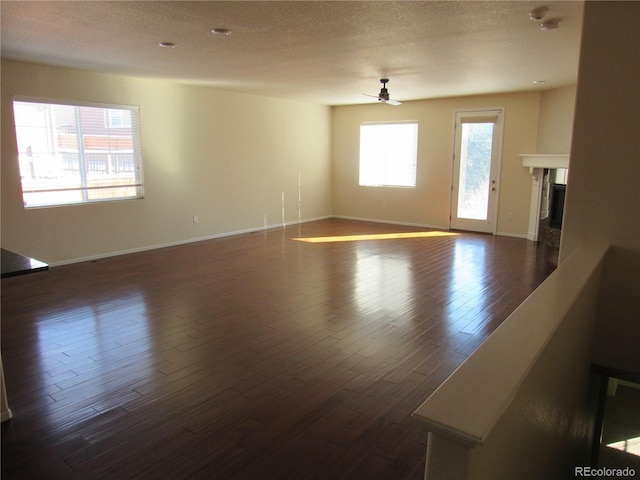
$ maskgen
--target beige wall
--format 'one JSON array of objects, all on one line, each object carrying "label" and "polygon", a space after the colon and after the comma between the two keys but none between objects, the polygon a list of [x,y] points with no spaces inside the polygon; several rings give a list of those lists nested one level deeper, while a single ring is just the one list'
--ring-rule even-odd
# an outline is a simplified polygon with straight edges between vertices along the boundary
[{"label": "beige wall", "polygon": [[[299,174],[302,203],[299,217],[304,220],[333,215],[448,228],[451,180],[454,112],[458,110],[505,107],[504,138],[497,230],[500,235],[527,236],[531,181],[517,154],[535,152],[542,144],[567,143],[572,119],[565,109],[572,102],[571,87],[555,91],[467,97],[407,102],[400,108],[377,104],[356,106],[330,107],[225,92],[199,87],[182,86],[158,80],[132,78],[16,62],[2,61],[2,246],[55,264],[212,237],[218,235],[282,224],[282,192],[285,196],[285,219],[287,223],[298,221],[297,199]],[[10,104],[13,95],[18,95],[140,105],[146,189],[145,200],[24,211],[22,205]],[[416,189],[383,189],[358,187],[359,126],[363,121],[416,119],[420,123],[418,178]],[[199,216],[199,224],[193,224],[193,215]]]},{"label": "beige wall", "polygon": [[[499,234],[527,237],[531,182],[528,170],[523,168],[518,153],[535,153],[538,133],[539,92],[464,97],[406,102],[400,107],[379,104],[333,107],[333,209],[336,216],[381,220],[443,228],[447,228],[449,223],[454,125],[455,111],[505,107],[504,136],[497,229]],[[386,121],[393,120],[417,120],[419,124],[417,188],[405,189],[360,187],[358,183],[359,131],[361,122]],[[507,219],[510,212],[513,219]]]},{"label": "beige wall", "polygon": [[570,150],[574,116],[576,89],[576,85],[541,92],[538,128],[537,151],[534,153],[545,154],[569,154]]},{"label": "beige wall", "polygon": [[[331,108],[323,106],[224,92],[201,87],[182,86],[164,81],[132,78],[8,61],[2,61],[2,246],[53,263],[58,263],[181,242],[282,223],[282,193],[285,197],[285,219],[287,223],[298,221],[297,207],[299,179],[301,187],[301,219],[312,219],[331,215]],[[22,205],[11,105],[12,95],[30,96],[134,105],[140,105],[146,198],[142,200],[25,210]],[[193,222],[193,215],[199,216],[199,224]]]},{"label": "beige wall", "polygon": [[615,367],[640,372],[640,228],[640,77],[640,43],[638,39],[637,20],[640,16],[640,2],[586,2],[573,135],[570,177],[567,192],[560,256],[561,261],[582,243],[603,239],[612,245],[605,264],[595,349],[595,360]]}]

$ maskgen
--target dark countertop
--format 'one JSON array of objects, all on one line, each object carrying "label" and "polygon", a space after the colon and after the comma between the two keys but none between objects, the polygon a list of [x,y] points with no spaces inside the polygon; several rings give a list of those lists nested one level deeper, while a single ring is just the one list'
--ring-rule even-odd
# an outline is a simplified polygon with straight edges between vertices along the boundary
[{"label": "dark countertop", "polygon": [[38,260],[28,257],[3,249],[1,249],[1,278],[5,278],[15,276],[49,270],[49,265]]}]

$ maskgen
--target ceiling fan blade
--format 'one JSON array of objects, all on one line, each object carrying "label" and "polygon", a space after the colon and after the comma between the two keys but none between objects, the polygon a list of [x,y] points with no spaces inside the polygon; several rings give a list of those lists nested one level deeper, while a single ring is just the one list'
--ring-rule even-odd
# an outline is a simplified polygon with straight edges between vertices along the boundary
[{"label": "ceiling fan blade", "polygon": [[401,102],[395,100],[389,99],[384,99],[378,95],[362,94],[364,95],[372,98],[376,98],[380,103],[385,103],[396,106],[401,104]]}]

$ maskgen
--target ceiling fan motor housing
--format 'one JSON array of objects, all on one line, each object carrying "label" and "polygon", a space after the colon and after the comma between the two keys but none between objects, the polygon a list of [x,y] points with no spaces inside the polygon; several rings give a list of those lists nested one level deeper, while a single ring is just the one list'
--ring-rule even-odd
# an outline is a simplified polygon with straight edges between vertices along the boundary
[{"label": "ceiling fan motor housing", "polygon": [[386,83],[390,81],[386,77],[379,80],[382,84],[382,88],[377,96],[373,95],[363,94],[370,97],[378,98],[376,99],[381,103],[389,104],[394,106],[401,105],[401,102],[391,99],[388,91],[386,87]]},{"label": "ceiling fan motor housing", "polygon": [[385,101],[390,99],[389,94],[385,84],[389,82],[389,79],[385,78],[380,79],[380,81],[383,85],[379,94],[379,100],[381,101]]}]

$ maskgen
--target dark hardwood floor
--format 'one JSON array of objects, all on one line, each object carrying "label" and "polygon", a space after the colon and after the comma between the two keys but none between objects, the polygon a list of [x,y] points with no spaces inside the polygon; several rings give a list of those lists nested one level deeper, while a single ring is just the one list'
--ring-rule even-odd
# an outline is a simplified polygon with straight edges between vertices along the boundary
[{"label": "dark hardwood floor", "polygon": [[[422,479],[427,436],[409,416],[555,267],[553,253],[527,240],[468,233],[438,235],[424,229],[333,219],[61,267],[42,273],[2,280],[2,352],[8,396],[14,418],[2,424],[2,479],[17,479]],[[298,237],[315,238],[316,242],[300,241]]]}]

